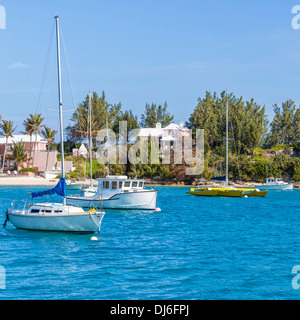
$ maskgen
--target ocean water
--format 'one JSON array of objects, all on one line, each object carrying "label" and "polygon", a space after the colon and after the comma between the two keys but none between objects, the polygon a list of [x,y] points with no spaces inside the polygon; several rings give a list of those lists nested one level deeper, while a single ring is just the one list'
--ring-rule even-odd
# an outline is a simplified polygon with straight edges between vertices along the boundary
[{"label": "ocean water", "polygon": [[272,191],[264,198],[212,198],[187,195],[188,187],[158,187],[158,202],[161,212],[150,212],[106,210],[106,214],[102,222],[100,241],[90,241],[91,235],[85,235],[17,230],[9,223],[6,229],[2,228],[6,211],[12,199],[23,199],[27,192],[38,190],[42,187],[0,187],[0,274],[0,284],[5,284],[5,289],[0,287],[0,299],[81,299],[122,300],[142,299],[152,300],[181,299],[185,300],[218,299],[300,299],[300,291],[293,288],[292,283],[293,277],[292,268],[300,263],[300,190],[286,191]]}]

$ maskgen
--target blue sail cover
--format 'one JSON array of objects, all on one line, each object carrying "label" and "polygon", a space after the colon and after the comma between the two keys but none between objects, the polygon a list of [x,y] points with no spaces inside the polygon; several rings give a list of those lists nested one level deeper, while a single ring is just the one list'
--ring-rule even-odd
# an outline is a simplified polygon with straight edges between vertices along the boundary
[{"label": "blue sail cover", "polygon": [[215,177],[211,178],[211,180],[220,181],[226,181],[226,176],[221,176],[219,177]]},{"label": "blue sail cover", "polygon": [[32,194],[32,198],[41,197],[45,195],[50,195],[55,193],[63,197],[67,196],[66,195],[66,185],[65,178],[60,178],[60,179],[57,185],[52,189],[44,191],[34,192]]}]

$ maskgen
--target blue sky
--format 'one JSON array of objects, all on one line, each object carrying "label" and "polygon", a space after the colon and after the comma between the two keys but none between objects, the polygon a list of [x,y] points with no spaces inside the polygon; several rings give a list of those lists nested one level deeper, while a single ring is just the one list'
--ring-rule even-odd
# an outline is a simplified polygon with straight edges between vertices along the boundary
[{"label": "blue sky", "polygon": [[[74,109],[90,91],[105,92],[109,103],[122,103],[123,110],[131,110],[139,116],[143,113],[146,103],[168,104],[169,111],[174,114],[176,122],[187,121],[197,104],[198,97],[204,97],[206,90],[220,92],[225,89],[247,99],[254,98],[257,103],[265,106],[271,119],[273,103],[279,104],[290,98],[300,105],[300,30],[296,31],[291,27],[292,7],[298,3],[294,1],[253,1],[151,0],[112,0],[108,1],[94,0],[43,0],[0,0],[0,4],[6,8],[6,30],[0,30],[1,49],[0,54],[0,113],[4,119],[13,120],[18,126],[17,132],[23,130],[22,122],[30,113],[41,112],[45,115],[47,124],[54,128],[58,127],[58,114],[48,108],[57,109],[56,65],[54,42],[49,53],[50,58],[45,66],[55,13],[59,13],[68,61],[72,88],[69,84],[67,69],[63,65],[63,101],[65,110]],[[71,112],[64,112],[65,126],[69,123]],[[45,82],[41,80],[46,69]]]}]

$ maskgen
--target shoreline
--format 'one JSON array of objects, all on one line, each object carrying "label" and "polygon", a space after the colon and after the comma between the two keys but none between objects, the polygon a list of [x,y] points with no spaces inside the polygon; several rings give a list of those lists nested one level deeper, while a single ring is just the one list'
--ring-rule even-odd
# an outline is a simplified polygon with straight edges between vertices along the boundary
[{"label": "shoreline", "polygon": [[[0,176],[0,186],[54,186],[58,183],[59,179],[45,179],[44,177],[38,176],[31,177],[27,176]],[[172,182],[160,182],[145,180],[145,186],[149,186],[156,187],[154,186],[165,187],[185,187],[189,188],[204,187],[210,187],[217,185],[209,182],[204,182],[196,184],[184,184],[184,182],[180,182],[176,183]],[[230,182],[228,186],[243,188],[250,188],[255,186],[253,185],[262,185],[262,183],[248,182],[234,183]],[[294,182],[294,189],[300,189],[300,182]],[[89,184],[89,180],[84,180],[78,182],[86,185]]]},{"label": "shoreline", "polygon": [[25,176],[13,176],[9,177],[5,176],[0,176],[0,186],[54,186],[58,183],[58,179],[46,179],[42,177],[38,176],[31,177]]}]

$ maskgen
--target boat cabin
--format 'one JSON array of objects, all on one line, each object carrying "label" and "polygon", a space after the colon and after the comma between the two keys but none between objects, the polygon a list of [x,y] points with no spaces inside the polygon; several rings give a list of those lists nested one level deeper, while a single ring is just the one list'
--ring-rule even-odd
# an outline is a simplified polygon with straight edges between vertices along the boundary
[{"label": "boat cabin", "polygon": [[63,204],[55,203],[38,203],[31,206],[30,207],[28,211],[28,214],[37,215],[50,215],[55,214],[53,215],[64,214],[77,213],[84,212],[82,208],[80,208],[72,206],[63,206]]},{"label": "boat cabin", "polygon": [[266,178],[266,184],[269,185],[273,185],[284,184],[283,180],[281,179],[283,178],[279,178],[269,177],[271,178]]},{"label": "boat cabin", "polygon": [[98,183],[98,188],[97,193],[102,195],[103,198],[110,197],[117,193],[124,193],[142,191],[144,188],[144,182],[143,180],[135,179],[130,179],[129,180],[127,176],[115,176],[109,175],[104,178],[97,179]]}]

